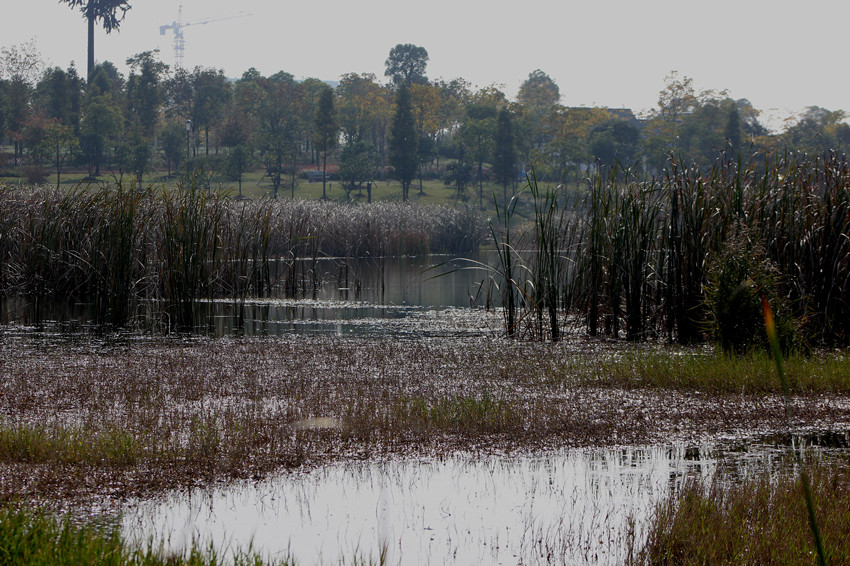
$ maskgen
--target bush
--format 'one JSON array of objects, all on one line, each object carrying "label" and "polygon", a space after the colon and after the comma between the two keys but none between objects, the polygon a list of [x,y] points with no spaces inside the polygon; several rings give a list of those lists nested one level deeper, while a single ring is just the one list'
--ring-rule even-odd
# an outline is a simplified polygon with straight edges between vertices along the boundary
[{"label": "bush", "polygon": [[42,185],[47,183],[47,174],[43,167],[39,165],[28,165],[21,168],[21,175],[29,185]]},{"label": "bush", "polygon": [[733,228],[734,232],[709,264],[705,297],[706,306],[710,316],[710,332],[724,351],[743,354],[753,349],[769,349],[762,305],[762,295],[767,299],[774,313],[782,349],[785,353],[801,347],[803,342],[800,338],[800,326],[780,292],[780,277],[778,269],[768,259],[764,248],[756,240],[756,231],[740,223]]}]

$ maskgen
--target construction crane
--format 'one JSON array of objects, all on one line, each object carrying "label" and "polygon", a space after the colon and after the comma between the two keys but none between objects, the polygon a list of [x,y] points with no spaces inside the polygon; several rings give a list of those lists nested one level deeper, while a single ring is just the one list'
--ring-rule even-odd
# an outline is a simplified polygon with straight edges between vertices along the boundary
[{"label": "construction crane", "polygon": [[201,25],[219,21],[249,16],[252,14],[242,12],[241,13],[213,18],[206,18],[199,20],[188,22],[182,22],[182,3],[178,8],[178,13],[177,20],[169,24],[160,26],[160,35],[166,35],[167,30],[172,30],[174,36],[173,45],[175,57],[175,66],[182,69],[186,42],[185,37],[183,32],[183,28],[195,25]]}]

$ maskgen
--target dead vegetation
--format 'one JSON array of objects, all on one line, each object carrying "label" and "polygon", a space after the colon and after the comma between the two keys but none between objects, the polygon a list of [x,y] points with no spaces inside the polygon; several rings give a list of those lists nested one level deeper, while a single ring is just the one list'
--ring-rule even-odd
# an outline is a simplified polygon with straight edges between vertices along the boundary
[{"label": "dead vegetation", "polygon": [[[346,458],[390,457],[401,454],[437,455],[453,451],[482,452],[701,440],[783,430],[785,416],[780,392],[764,384],[772,368],[760,359],[717,358],[695,350],[642,349],[573,337],[557,345],[485,339],[373,340],[294,336],[274,339],[195,340],[130,339],[121,344],[92,338],[56,343],[8,336],[0,336],[0,472],[4,477],[0,499],[59,503],[92,498],[118,499],[182,486],[262,476],[281,469],[300,469]],[[847,375],[847,361],[836,354],[811,363],[795,392],[795,428],[847,427],[850,422],[850,384],[834,375]],[[731,382],[726,376],[751,376]]]}]

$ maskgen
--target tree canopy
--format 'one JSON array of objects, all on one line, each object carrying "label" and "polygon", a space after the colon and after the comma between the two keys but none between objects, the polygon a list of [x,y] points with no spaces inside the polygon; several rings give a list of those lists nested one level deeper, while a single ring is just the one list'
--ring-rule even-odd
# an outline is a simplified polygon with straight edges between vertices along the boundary
[{"label": "tree canopy", "polygon": [[59,0],[59,2],[67,4],[72,8],[78,8],[87,21],[88,31],[87,77],[90,79],[95,68],[94,45],[94,30],[96,22],[100,22],[107,34],[117,30],[131,6],[127,0]]},{"label": "tree canopy", "polygon": [[425,72],[429,58],[426,48],[410,44],[399,44],[392,48],[385,63],[386,67],[385,76],[389,77],[394,85],[398,85],[403,82],[410,84],[424,84],[428,82]]},{"label": "tree canopy", "polygon": [[408,200],[410,185],[416,174],[419,164],[419,145],[412,107],[410,89],[406,83],[402,82],[397,91],[395,101],[395,108],[390,127],[390,149],[389,153],[390,163],[395,171],[395,175],[402,184],[403,200]]}]

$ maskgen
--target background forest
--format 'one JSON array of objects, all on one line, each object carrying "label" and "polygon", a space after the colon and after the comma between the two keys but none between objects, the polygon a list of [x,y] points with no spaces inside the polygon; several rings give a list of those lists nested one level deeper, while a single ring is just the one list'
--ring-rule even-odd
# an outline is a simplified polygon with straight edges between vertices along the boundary
[{"label": "background forest", "polygon": [[212,68],[172,68],[160,61],[159,52],[145,52],[127,59],[128,77],[107,60],[94,66],[87,82],[74,66],[45,68],[32,44],[4,48],[0,54],[0,129],[4,141],[0,153],[0,175],[35,185],[52,179],[70,184],[94,179],[161,181],[188,170],[203,170],[208,181],[240,183],[247,172],[258,174],[269,194],[294,193],[300,180],[338,179],[348,195],[375,180],[397,178],[403,185],[402,198],[407,200],[411,183],[438,179],[454,188],[459,199],[486,199],[484,183],[508,187],[524,180],[527,167],[533,165],[539,180],[564,185],[580,182],[595,165],[619,163],[649,176],[660,175],[669,157],[708,168],[719,156],[790,150],[812,154],[850,143],[850,126],[843,111],[813,107],[785,124],[783,131],[771,132],[759,122],[760,112],[745,99],[732,100],[724,90],[695,91],[691,79],[672,72],[666,78],[655,109],[638,117],[629,108],[571,107],[562,103],[569,98],[545,72],[535,69],[521,86],[515,101],[510,99],[496,86],[474,87],[463,79],[431,80],[426,76],[428,51],[411,44],[394,46],[386,61],[386,82],[371,74],[348,73],[332,84],[313,78],[300,81],[283,71],[265,77],[252,67],[235,80]]}]

